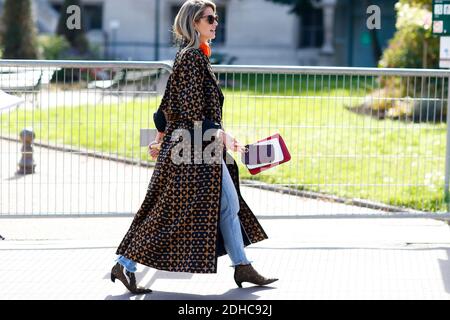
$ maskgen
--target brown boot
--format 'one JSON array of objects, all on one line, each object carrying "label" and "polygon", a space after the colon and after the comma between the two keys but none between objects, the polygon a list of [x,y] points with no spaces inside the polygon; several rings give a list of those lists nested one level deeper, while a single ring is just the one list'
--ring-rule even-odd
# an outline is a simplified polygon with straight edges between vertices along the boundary
[{"label": "brown boot", "polygon": [[249,265],[237,265],[235,268],[234,279],[238,287],[242,288],[242,282],[249,282],[260,286],[267,285],[274,282],[278,280],[279,279],[273,278],[268,279],[262,276],[253,268],[251,264],[247,264]]},{"label": "brown boot", "polygon": [[152,291],[153,290],[144,288],[140,287],[137,287],[136,282],[135,274],[132,272],[127,271],[123,266],[118,263],[116,263],[116,265],[112,268],[111,273],[111,282],[115,282],[116,279],[120,280],[131,293],[136,294],[140,294],[151,293]]}]

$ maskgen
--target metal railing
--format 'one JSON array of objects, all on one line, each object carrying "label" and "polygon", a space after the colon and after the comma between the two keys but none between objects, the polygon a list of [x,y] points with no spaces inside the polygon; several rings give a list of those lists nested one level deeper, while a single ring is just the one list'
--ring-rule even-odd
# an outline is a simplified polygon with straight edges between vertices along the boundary
[{"label": "metal railing", "polygon": [[[239,66],[215,66],[214,69],[225,97],[223,120],[225,128],[244,143],[251,143],[279,132],[289,148],[292,160],[252,177],[242,164],[238,155],[233,154],[240,168],[241,191],[246,201],[259,217],[283,218],[418,217],[449,218],[449,183],[450,169],[448,117],[449,71],[440,70],[307,67]],[[171,68],[170,64],[153,62],[19,61],[2,60],[0,64],[0,89],[15,96],[22,95],[26,101],[14,107],[0,108],[0,132],[1,186],[0,217],[130,215],[136,212],[144,197],[152,172],[152,165],[141,137],[141,129],[154,128],[152,115],[158,106]],[[36,165],[34,174],[20,174],[19,162],[25,163],[20,135],[23,129],[32,127],[34,133],[33,160]],[[22,87],[12,80],[14,75],[21,73],[26,84],[31,76],[26,70],[53,72],[52,82]]]}]

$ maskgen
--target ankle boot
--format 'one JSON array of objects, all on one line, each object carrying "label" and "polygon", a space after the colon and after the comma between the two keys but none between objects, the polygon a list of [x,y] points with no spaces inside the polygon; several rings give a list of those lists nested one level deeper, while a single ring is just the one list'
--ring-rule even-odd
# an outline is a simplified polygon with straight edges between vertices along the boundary
[{"label": "ankle boot", "polygon": [[247,264],[249,265],[239,265],[235,266],[234,280],[238,286],[238,287],[242,288],[242,282],[247,282],[255,284],[261,286],[269,284],[274,282],[278,280],[279,279],[273,278],[268,279],[262,276],[253,268],[251,264]]},{"label": "ankle boot", "polygon": [[143,288],[141,287],[137,287],[136,282],[136,280],[134,272],[130,272],[125,269],[121,264],[117,263],[116,264],[112,269],[111,272],[111,280],[113,283],[117,279],[121,281],[130,292],[134,294],[141,294],[150,293],[153,291],[150,289]]}]

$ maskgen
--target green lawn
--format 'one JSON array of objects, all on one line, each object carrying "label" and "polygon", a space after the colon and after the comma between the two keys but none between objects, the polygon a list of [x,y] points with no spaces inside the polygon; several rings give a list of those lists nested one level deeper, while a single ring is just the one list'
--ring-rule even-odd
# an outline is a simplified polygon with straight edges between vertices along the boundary
[{"label": "green lawn", "polygon": [[[442,124],[411,123],[389,120],[380,120],[350,112],[343,107],[358,103],[357,97],[362,97],[376,87],[371,78],[360,77],[358,82],[352,77],[301,77],[266,75],[264,79],[265,87],[260,86],[263,78],[244,78],[235,75],[234,87],[225,87],[224,123],[225,129],[231,131],[242,143],[250,143],[274,133],[281,133],[292,155],[292,161],[255,176],[250,176],[244,166],[240,165],[241,179],[260,179],[266,182],[352,198],[362,198],[399,206],[431,211],[446,211],[443,194],[446,126]],[[118,105],[100,104],[70,108],[61,106],[53,109],[36,109],[32,112],[19,111],[1,115],[1,133],[9,135],[16,134],[24,127],[32,126],[36,130],[37,141],[67,144],[150,162],[146,149],[139,146],[139,128],[154,128],[152,115],[160,100],[145,100],[138,98],[133,102]]]}]

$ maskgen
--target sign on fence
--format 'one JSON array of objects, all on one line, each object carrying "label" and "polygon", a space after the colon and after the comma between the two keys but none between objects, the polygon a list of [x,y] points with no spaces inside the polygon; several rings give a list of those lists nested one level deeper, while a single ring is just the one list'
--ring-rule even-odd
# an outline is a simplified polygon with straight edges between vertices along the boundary
[{"label": "sign on fence", "polygon": [[445,35],[450,35],[450,0],[433,0],[432,16],[433,34],[442,36]]},{"label": "sign on fence", "polygon": [[440,55],[439,68],[450,68],[450,37],[446,35],[450,35],[450,0],[433,0],[432,11],[432,31],[434,35],[440,36]]},{"label": "sign on fence", "polygon": [[450,37],[446,36],[447,37],[440,37],[440,56],[439,67],[442,68],[450,68]]}]

